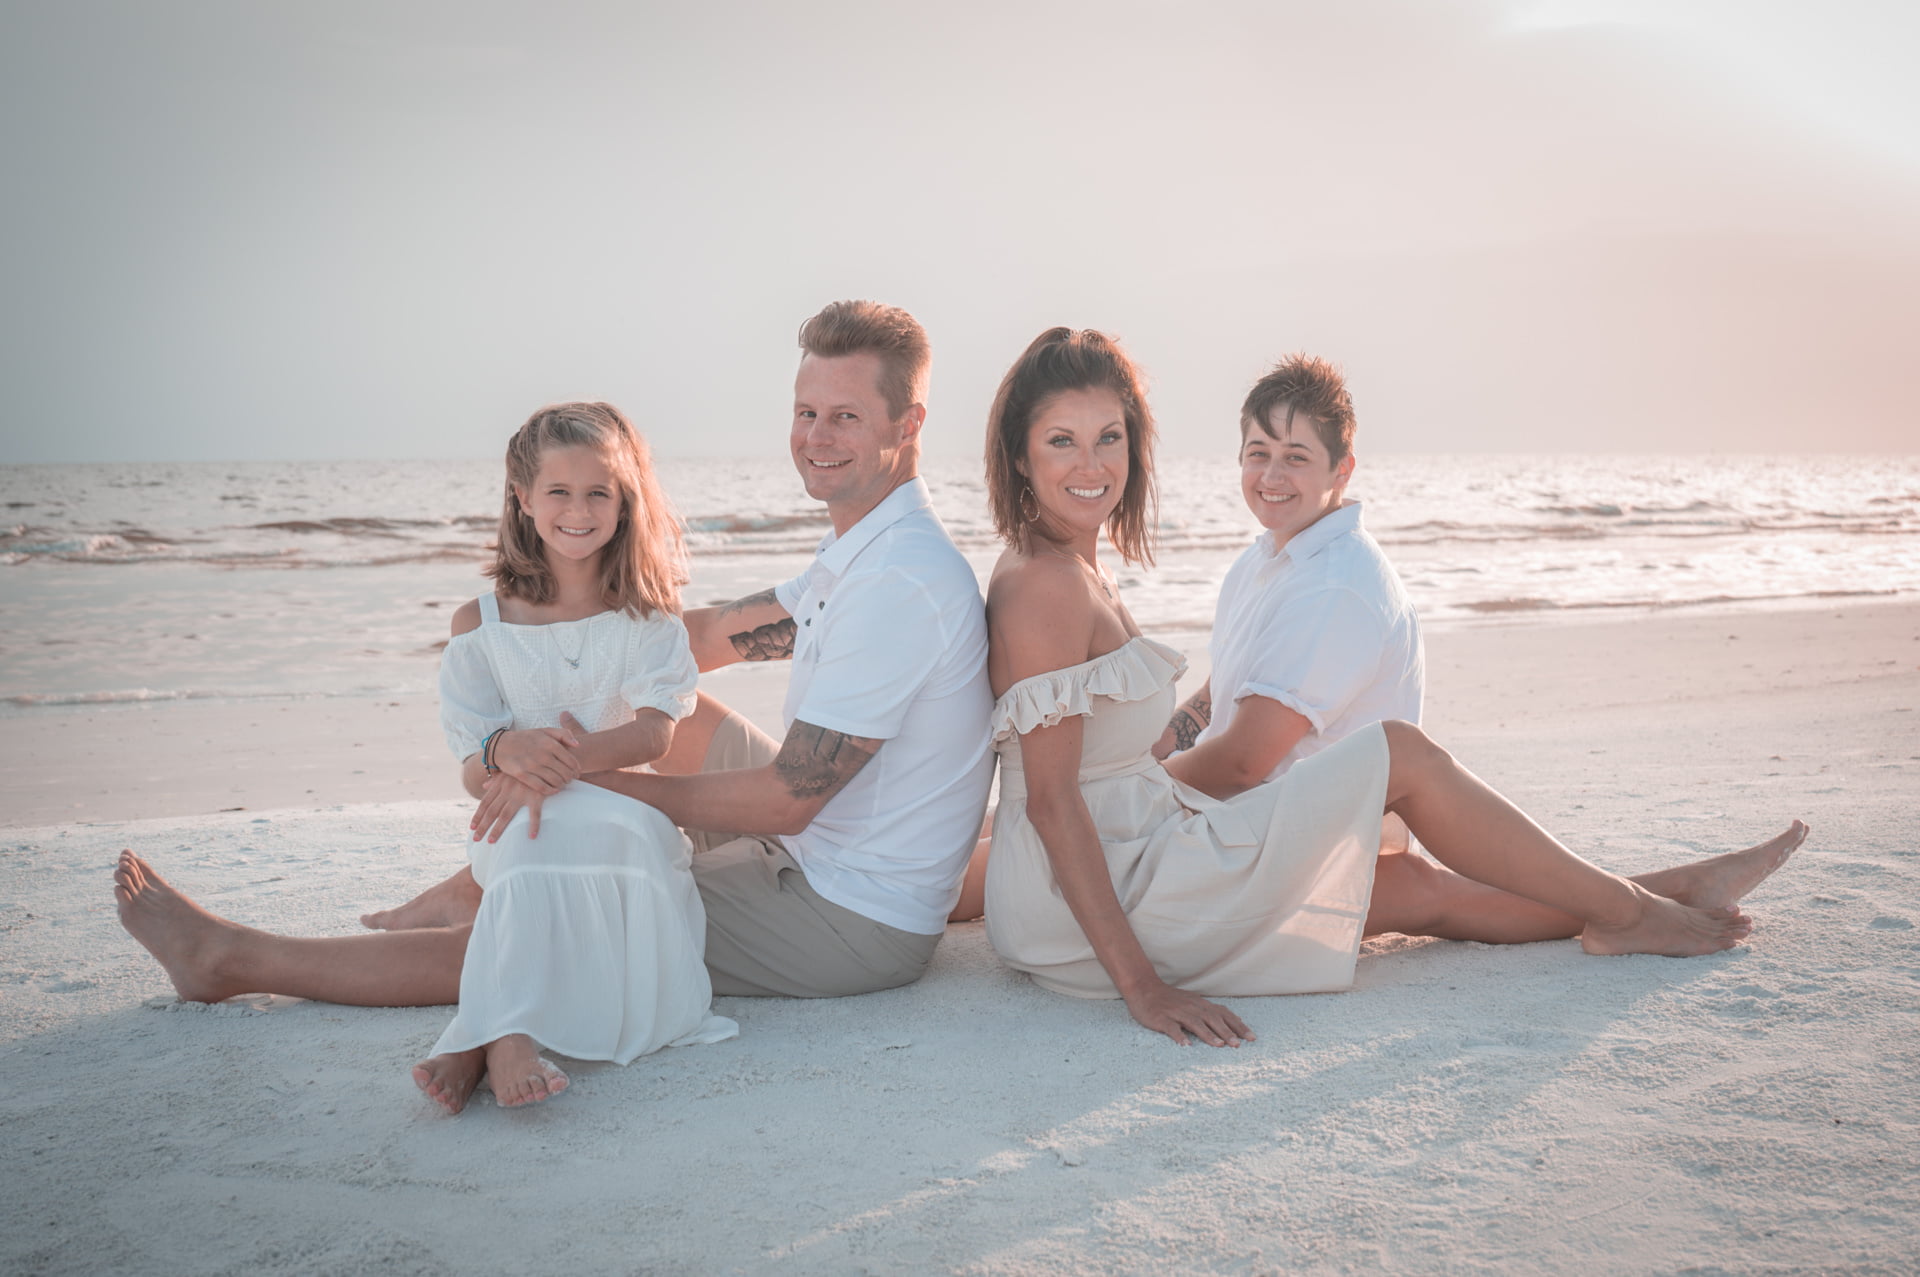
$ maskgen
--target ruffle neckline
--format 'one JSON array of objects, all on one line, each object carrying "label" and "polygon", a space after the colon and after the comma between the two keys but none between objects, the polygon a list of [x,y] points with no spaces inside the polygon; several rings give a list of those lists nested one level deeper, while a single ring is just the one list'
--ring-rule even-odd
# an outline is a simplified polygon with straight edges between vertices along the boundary
[{"label": "ruffle neckline", "polygon": [[1180,651],[1143,635],[1089,661],[1029,677],[1012,685],[997,700],[992,711],[991,730],[995,741],[1057,723],[1064,717],[1091,714],[1093,696],[1103,696],[1119,701],[1138,701],[1155,694],[1185,673],[1187,663]]}]

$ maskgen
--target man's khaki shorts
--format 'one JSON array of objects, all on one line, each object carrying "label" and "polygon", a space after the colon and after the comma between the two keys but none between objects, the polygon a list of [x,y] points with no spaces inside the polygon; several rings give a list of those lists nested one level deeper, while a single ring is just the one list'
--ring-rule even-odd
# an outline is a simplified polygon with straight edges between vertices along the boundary
[{"label": "man's khaki shorts", "polygon": [[[695,850],[691,869],[706,910],[706,962],[716,996],[831,997],[865,993],[912,983],[924,973],[940,937],[904,931],[873,920],[819,896],[777,836],[687,831]],[[778,752],[776,744],[741,715],[730,711],[716,731],[702,766],[703,772],[766,766]]]}]

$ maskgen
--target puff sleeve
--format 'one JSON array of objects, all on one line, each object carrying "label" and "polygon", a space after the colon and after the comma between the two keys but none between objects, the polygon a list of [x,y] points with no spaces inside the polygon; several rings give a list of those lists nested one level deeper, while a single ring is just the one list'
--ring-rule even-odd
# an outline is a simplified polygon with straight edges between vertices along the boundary
[{"label": "puff sleeve", "polygon": [[626,673],[620,690],[632,710],[655,709],[677,722],[692,712],[696,698],[697,669],[684,624],[679,617],[663,612],[657,612],[631,626],[626,661]]},{"label": "puff sleeve", "polygon": [[511,726],[512,715],[502,695],[479,630],[454,636],[443,651],[439,677],[440,712],[442,731],[456,758],[463,761],[480,750],[486,737],[495,730]]}]

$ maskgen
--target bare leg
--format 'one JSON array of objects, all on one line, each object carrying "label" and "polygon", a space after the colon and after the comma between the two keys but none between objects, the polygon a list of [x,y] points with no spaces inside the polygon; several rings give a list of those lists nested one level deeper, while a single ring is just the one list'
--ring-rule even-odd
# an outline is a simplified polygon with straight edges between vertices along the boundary
[{"label": "bare leg", "polygon": [[1366,936],[1387,932],[1498,944],[1570,938],[1579,935],[1585,925],[1580,918],[1467,878],[1413,853],[1388,853],[1378,858],[1365,928]]},{"label": "bare leg", "polygon": [[1581,945],[1591,954],[1652,953],[1686,957],[1731,948],[1751,930],[1751,922],[1732,905],[1710,911],[1672,901],[1624,878],[1604,872],[1572,853],[1410,724],[1393,722],[1383,725],[1391,753],[1386,807],[1402,817],[1427,849],[1444,864],[1471,879],[1575,916],[1582,924]]},{"label": "bare leg", "polygon": [[171,887],[136,854],[124,850],[114,873],[115,895],[123,927],[160,962],[183,1000],[211,1002],[248,992],[266,992],[352,1005],[383,1006],[447,1005],[457,1001],[460,973],[470,927],[433,928],[328,938],[287,938],[243,927],[209,913]]},{"label": "bare leg", "polygon": [[485,1052],[482,1047],[470,1050],[433,1056],[413,1067],[412,1076],[417,1086],[430,1098],[450,1114],[458,1114],[463,1110],[485,1069]]},{"label": "bare leg", "polygon": [[523,1034],[511,1034],[484,1046],[488,1081],[501,1107],[517,1107],[542,1101],[567,1089],[569,1080],[566,1074],[538,1054],[538,1048],[531,1038]]},{"label": "bare leg", "polygon": [[397,908],[361,915],[360,923],[368,929],[393,931],[435,927],[470,925],[476,917],[483,891],[474,880],[470,866],[463,866],[458,872],[431,887]]},{"label": "bare leg", "polygon": [[983,836],[977,841],[965,874],[959,899],[948,918],[949,922],[973,921],[984,916],[985,878],[991,843],[990,837]]},{"label": "bare leg", "polygon": [[[1492,943],[1519,943],[1577,937],[1585,927],[1581,918],[1471,880],[1415,855],[1382,854],[1377,866],[1365,934],[1388,932]],[[1753,847],[1666,869],[1631,876],[1630,880],[1660,895],[1700,909],[1722,909],[1737,902],[1787,860],[1807,836],[1807,826],[1797,820],[1785,832]]]},{"label": "bare leg", "polygon": [[1700,909],[1717,909],[1736,904],[1779,867],[1805,842],[1809,826],[1795,819],[1787,830],[1767,841],[1742,850],[1634,877],[1634,881],[1659,894]]}]

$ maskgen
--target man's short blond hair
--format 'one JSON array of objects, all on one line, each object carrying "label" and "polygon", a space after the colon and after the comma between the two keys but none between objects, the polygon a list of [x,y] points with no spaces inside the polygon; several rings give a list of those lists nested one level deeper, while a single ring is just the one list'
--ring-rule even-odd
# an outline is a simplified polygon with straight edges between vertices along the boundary
[{"label": "man's short blond hair", "polygon": [[804,353],[821,357],[838,357],[872,351],[882,364],[879,387],[892,419],[897,421],[915,404],[925,402],[931,356],[929,339],[918,321],[904,309],[868,300],[834,301],[800,325],[799,344]]}]

